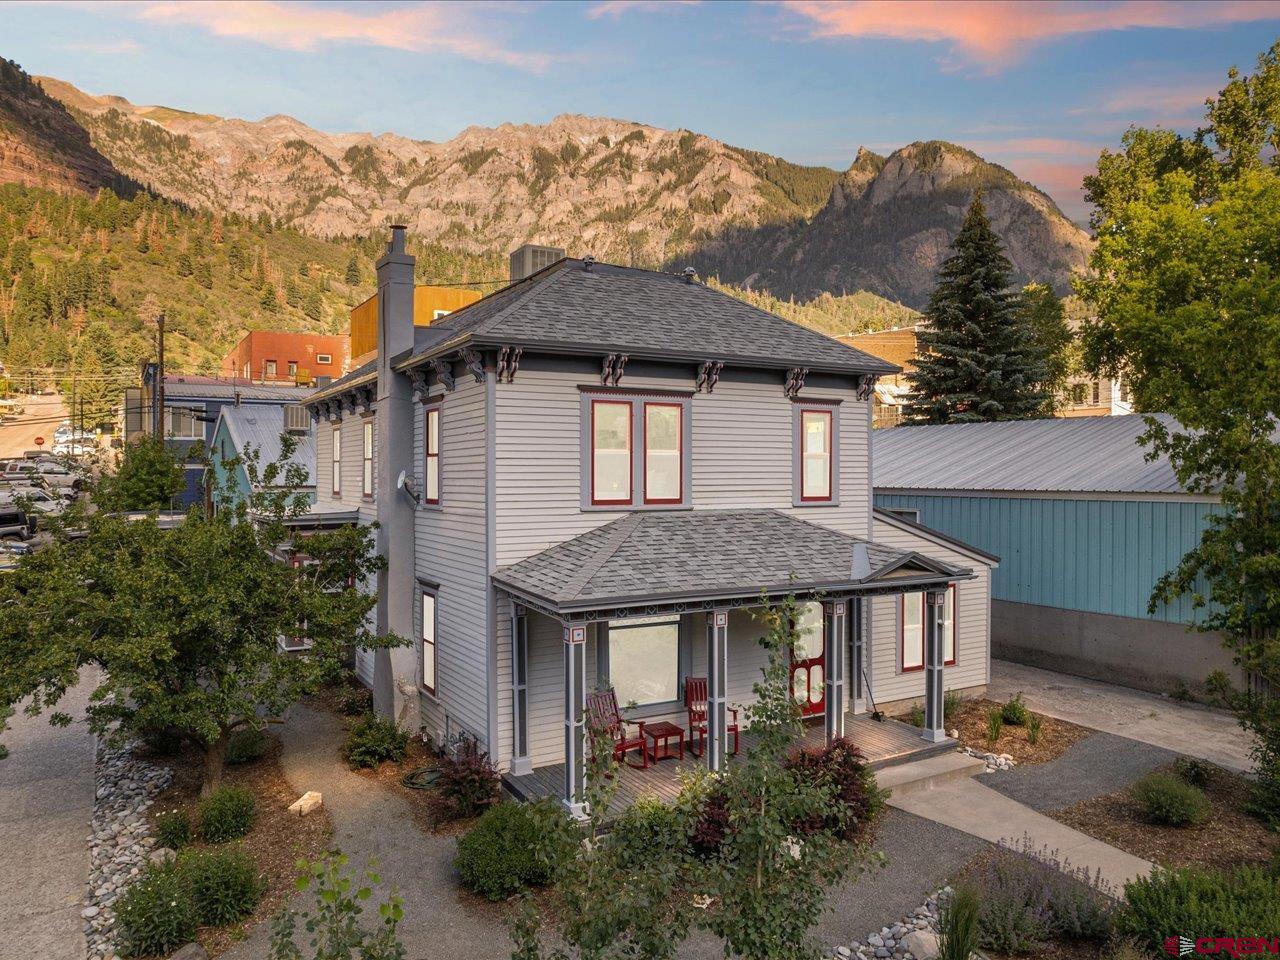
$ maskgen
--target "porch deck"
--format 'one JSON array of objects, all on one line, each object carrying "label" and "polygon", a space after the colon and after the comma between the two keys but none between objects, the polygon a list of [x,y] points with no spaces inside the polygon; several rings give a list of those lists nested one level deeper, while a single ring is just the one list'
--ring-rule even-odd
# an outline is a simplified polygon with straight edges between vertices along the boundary
[{"label": "porch deck", "polygon": [[[846,716],[846,734],[862,751],[873,770],[949,752],[955,749],[955,741],[948,739],[939,743],[924,741],[918,728],[887,718],[879,722],[864,714]],[[620,767],[618,788],[613,809],[621,811],[643,796],[656,797],[665,802],[674,802],[679,792],[681,771],[692,771],[702,766],[703,761],[691,752],[686,744],[684,760],[666,759],[651,763],[646,770],[624,765]],[[520,776],[504,775],[503,785],[516,800],[526,801],[561,796],[564,782],[564,763],[537,767],[529,774]],[[821,746],[825,741],[821,720],[807,725],[802,744],[807,747]],[[743,730],[740,749],[743,753],[752,742],[751,733]]]}]

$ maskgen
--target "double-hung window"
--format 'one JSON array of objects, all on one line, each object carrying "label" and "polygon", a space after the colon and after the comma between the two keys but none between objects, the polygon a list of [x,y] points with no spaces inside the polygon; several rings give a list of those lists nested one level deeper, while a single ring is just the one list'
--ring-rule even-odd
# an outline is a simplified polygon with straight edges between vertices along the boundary
[{"label": "double-hung window", "polygon": [[689,399],[679,395],[672,397],[616,394],[601,396],[587,394],[584,398],[584,462],[583,507],[656,507],[687,506],[689,501]]},{"label": "double-hung window", "polygon": [[331,487],[333,496],[338,497],[341,493],[341,425],[337,424],[332,427],[331,470]]},{"label": "double-hung window", "polygon": [[[901,599],[900,617],[901,631],[901,666],[903,671],[923,669],[925,664],[924,623],[925,611],[924,592],[904,594]],[[945,593],[940,626],[944,641],[944,663],[953,666],[956,662],[955,588],[953,584]]]},{"label": "double-hung window", "polygon": [[801,500],[807,502],[832,500],[832,490],[833,417],[831,409],[801,409],[800,414],[800,466]]},{"label": "double-hung window", "polygon": [[373,460],[374,428],[374,422],[372,417],[367,417],[362,422],[362,496],[371,499],[374,495],[374,465]]},{"label": "double-hung window", "polygon": [[437,642],[438,631],[437,598],[435,594],[424,588],[421,594],[421,618],[420,647],[422,671],[421,676],[421,684],[424,690],[435,696],[437,688],[438,663]]},{"label": "double-hung window", "polygon": [[601,658],[601,679],[614,688],[619,704],[641,707],[675,702],[681,697],[681,679],[680,620],[678,615],[659,616],[609,621]]},{"label": "double-hung window", "polygon": [[440,428],[441,408],[439,402],[425,407],[424,418],[424,444],[425,452],[424,475],[424,499],[427,504],[440,504],[440,445],[441,441]]}]

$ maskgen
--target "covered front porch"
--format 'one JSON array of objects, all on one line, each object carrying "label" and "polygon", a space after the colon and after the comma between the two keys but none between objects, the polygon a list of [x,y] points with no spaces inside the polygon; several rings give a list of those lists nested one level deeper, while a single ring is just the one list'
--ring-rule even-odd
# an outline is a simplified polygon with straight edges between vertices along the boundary
[{"label": "covered front porch", "polygon": [[[923,739],[919,728],[888,718],[876,722],[869,713],[846,716],[845,733],[861,750],[873,770],[949,752],[956,747],[950,739],[935,742]],[[686,746],[685,757],[660,760],[641,770],[628,765],[620,765],[614,811],[619,812],[643,797],[657,798],[665,803],[674,802],[679,792],[682,775],[691,772],[704,765]],[[567,773],[565,763],[555,763],[534,768],[530,773],[522,775],[509,773],[503,777],[503,786],[515,799],[526,802],[544,798],[561,798]],[[820,747],[827,741],[823,724],[811,722],[807,723],[801,747]],[[748,749],[753,742],[750,730],[742,732],[742,750]],[[731,754],[726,761],[732,765],[735,758]]]},{"label": "covered front porch", "polygon": [[[618,802],[628,804],[643,795],[674,798],[682,770],[700,764],[715,772],[732,763],[735,710],[743,753],[751,746],[748,709],[766,656],[752,608],[794,596],[799,638],[791,652],[791,690],[807,721],[805,743],[813,746],[849,735],[876,767],[952,749],[943,729],[943,609],[949,585],[972,573],[920,554],[877,544],[773,510],[631,514],[497,572],[493,578],[511,613],[512,743],[506,786],[518,797],[558,796],[575,814],[583,809],[588,704],[598,713],[600,691],[618,691],[614,713],[643,742],[656,726],[671,724],[671,746],[686,743],[685,758],[651,759],[646,769],[623,766]],[[919,674],[926,715],[924,729],[872,719],[867,713],[868,598],[922,593],[923,670]],[[705,747],[696,758],[687,746],[694,729]]]}]

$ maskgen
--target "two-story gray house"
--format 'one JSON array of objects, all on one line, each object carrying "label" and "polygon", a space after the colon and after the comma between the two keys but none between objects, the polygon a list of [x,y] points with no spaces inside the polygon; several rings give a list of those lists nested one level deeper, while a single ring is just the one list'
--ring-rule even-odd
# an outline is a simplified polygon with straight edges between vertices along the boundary
[{"label": "two-story gray house", "polygon": [[803,648],[792,651],[793,691],[822,736],[842,736],[873,708],[923,701],[927,716],[923,733],[899,724],[915,743],[947,744],[942,718],[943,689],[980,690],[989,678],[989,574],[995,558],[872,506],[870,463],[871,394],[876,378],[895,371],[889,364],[678,275],[565,258],[425,327],[413,327],[413,258],[405,253],[403,228],[395,227],[378,270],[378,357],[308,399],[316,421],[317,510],[349,509],[380,525],[376,537],[389,565],[378,581],[378,628],[414,638],[413,647],[358,655],[358,673],[374,690],[378,710],[443,742],[467,734],[481,743],[512,786],[550,784],[571,807],[581,802],[585,697],[611,687],[629,718],[686,723],[685,680],[704,677],[709,691],[705,761],[715,769],[725,761],[733,708],[749,702],[763,656],[752,611],[764,596],[802,599]]}]

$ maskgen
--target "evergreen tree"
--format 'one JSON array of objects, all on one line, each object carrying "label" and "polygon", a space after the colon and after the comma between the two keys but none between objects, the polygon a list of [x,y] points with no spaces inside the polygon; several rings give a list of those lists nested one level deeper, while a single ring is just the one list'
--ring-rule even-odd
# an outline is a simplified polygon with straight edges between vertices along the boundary
[{"label": "evergreen tree", "polygon": [[918,355],[912,361],[917,370],[907,375],[914,389],[905,411],[910,423],[970,422],[1033,418],[1045,414],[1049,398],[1041,385],[1045,378],[1043,361],[1032,340],[1031,331],[1018,312],[1018,296],[1009,289],[1012,267],[988,221],[980,194],[975,197],[952,247],[955,252],[940,266],[939,283],[931,297],[918,337]]},{"label": "evergreen tree", "polygon": [[353,252],[346,268],[346,282],[351,285],[359,284],[361,278],[359,264],[356,254]]},{"label": "evergreen tree", "polygon": [[268,283],[262,287],[259,304],[268,311],[273,313],[278,311],[279,303],[275,288],[272,284]]}]

